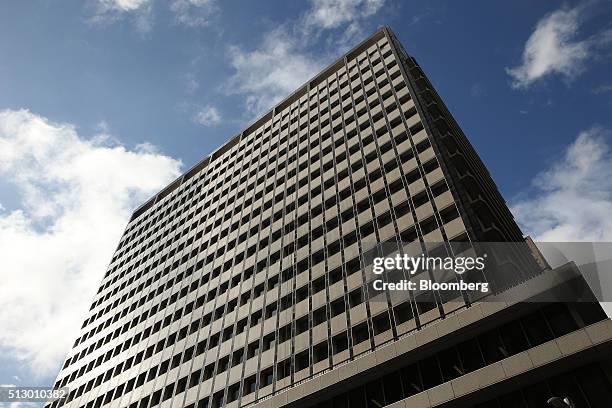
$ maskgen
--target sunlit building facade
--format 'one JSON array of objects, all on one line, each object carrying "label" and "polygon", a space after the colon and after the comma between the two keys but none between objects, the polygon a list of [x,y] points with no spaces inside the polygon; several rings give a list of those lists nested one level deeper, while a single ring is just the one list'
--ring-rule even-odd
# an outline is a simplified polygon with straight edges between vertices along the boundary
[{"label": "sunlit building facade", "polygon": [[415,243],[490,242],[524,242],[523,236],[487,170],[414,59],[407,55],[389,28],[384,26],[136,210],[127,226],[77,338],[55,384],[69,388],[69,397],[50,406],[82,408],[117,407],[263,408],[290,407],[347,408],[384,407],[544,407],[551,396],[571,397],[578,407],[607,407],[612,398],[610,361],[612,326],[597,302],[526,302],[541,292],[583,284],[572,263],[553,270],[520,251],[511,270],[522,283],[512,289],[512,301],[471,301],[465,296],[426,291],[414,296],[391,298],[368,289],[368,248],[378,242]]}]

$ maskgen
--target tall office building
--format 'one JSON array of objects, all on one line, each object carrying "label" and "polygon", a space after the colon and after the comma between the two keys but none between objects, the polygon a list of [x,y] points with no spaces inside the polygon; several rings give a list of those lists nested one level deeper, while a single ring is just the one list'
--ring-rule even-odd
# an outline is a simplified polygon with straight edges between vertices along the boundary
[{"label": "tall office building", "polygon": [[379,243],[428,248],[437,243],[436,251],[452,251],[452,243],[501,242],[524,243],[524,238],[488,172],[414,59],[407,55],[390,30],[384,27],[346,54],[135,211],[121,239],[77,339],[55,383],[70,388],[69,398],[51,403],[51,407],[251,407],[255,408],[300,407],[336,408],[395,407],[545,407],[549,397],[571,398],[577,407],[605,407],[612,401],[610,352],[612,348],[612,325],[596,302],[534,302],[537,295],[581,289],[587,301],[590,294],[572,263],[553,270],[522,250],[500,264],[514,282],[503,298],[475,300],[464,293],[426,291],[400,297],[374,291],[367,283],[372,264],[368,252]]}]

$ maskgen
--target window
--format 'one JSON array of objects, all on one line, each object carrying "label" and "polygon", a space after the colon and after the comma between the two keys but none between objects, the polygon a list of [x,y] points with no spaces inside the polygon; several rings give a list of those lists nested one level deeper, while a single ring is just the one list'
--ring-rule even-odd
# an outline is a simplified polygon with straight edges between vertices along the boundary
[{"label": "window", "polygon": [[247,395],[252,393],[255,392],[256,388],[256,378],[253,374],[253,376],[249,377],[245,380],[244,386],[243,395]]},{"label": "window", "polygon": [[531,347],[534,347],[552,339],[552,334],[549,328],[540,311],[537,311],[521,319],[526,335]]},{"label": "window", "polygon": [[239,397],[239,393],[240,385],[239,383],[233,385],[229,387],[228,391],[227,402],[232,402],[238,399]]},{"label": "window", "polygon": [[365,341],[369,339],[368,329],[367,324],[364,322],[352,328],[352,334],[354,343],[357,344]]},{"label": "window", "polygon": [[201,370],[197,370],[191,374],[189,382],[189,386],[190,388],[195,386],[199,384],[200,382]]},{"label": "window", "polygon": [[327,359],[328,355],[328,347],[327,342],[324,342],[319,344],[315,346],[313,350],[313,354],[314,362],[317,363]]},{"label": "window", "polygon": [[305,316],[301,318],[296,322],[296,333],[299,334],[306,332],[309,328],[309,323],[308,325],[309,317]]},{"label": "window", "polygon": [[249,359],[256,356],[259,352],[259,341],[256,341],[248,346],[247,357]]},{"label": "window", "polygon": [[411,305],[408,301],[401,304],[396,306],[393,309],[397,325],[398,324],[405,323],[414,318]]},{"label": "window", "polygon": [[482,356],[478,343],[475,339],[471,339],[458,345],[457,348],[460,358],[462,362],[463,370],[467,373],[478,369],[484,366],[484,362]]},{"label": "window", "polygon": [[385,312],[373,318],[373,322],[374,334],[377,335],[382,333],[390,329],[390,324],[388,314],[389,313]]},{"label": "window", "polygon": [[342,333],[340,334],[335,336],[332,340],[333,354],[337,354],[348,349],[348,341],[346,333]]},{"label": "window", "polygon": [[269,369],[264,370],[261,375],[261,382],[263,387],[270,385],[273,383],[273,369],[271,368],[267,368]]},{"label": "window", "polygon": [[309,354],[308,350],[306,350],[296,355],[296,371],[301,371],[299,370],[307,369],[309,366]]},{"label": "window", "polygon": [[269,333],[271,334],[266,335],[263,340],[263,351],[265,351],[271,349],[274,343],[275,337],[274,333]]},{"label": "window", "polygon": [[331,311],[332,317],[336,316],[344,312],[345,310],[345,306],[343,297],[332,302],[330,306],[331,306]]},{"label": "window", "polygon": [[508,356],[519,353],[525,350],[529,347],[521,325],[518,321],[514,321],[500,327],[500,332],[504,346],[502,352]]},{"label": "window", "polygon": [[313,312],[313,316],[312,318],[313,322],[313,326],[315,326],[324,322],[327,320],[326,312],[325,307],[321,307]]}]

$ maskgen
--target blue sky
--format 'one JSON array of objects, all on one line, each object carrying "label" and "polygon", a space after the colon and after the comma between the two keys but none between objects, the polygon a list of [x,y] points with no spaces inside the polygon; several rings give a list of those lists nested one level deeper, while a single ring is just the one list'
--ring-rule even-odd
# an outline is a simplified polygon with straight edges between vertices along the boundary
[{"label": "blue sky", "polygon": [[6,1],[0,7],[0,256],[3,261],[0,276],[6,283],[0,293],[0,384],[50,384],[73,338],[131,210],[180,173],[244,128],[247,124],[379,26],[389,24],[410,54],[415,56],[484,161],[525,231],[546,240],[611,240],[612,161],[610,155],[612,120],[612,2],[603,0],[584,2],[533,1],[493,2],[334,0],[244,2],[207,0],[91,0],[85,1]]}]

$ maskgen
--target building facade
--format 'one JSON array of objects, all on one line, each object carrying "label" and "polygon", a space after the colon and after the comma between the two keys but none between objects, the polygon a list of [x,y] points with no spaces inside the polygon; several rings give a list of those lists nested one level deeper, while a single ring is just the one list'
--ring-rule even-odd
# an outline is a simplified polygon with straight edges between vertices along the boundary
[{"label": "building facade", "polygon": [[455,296],[430,291],[396,299],[368,288],[368,251],[378,243],[414,244],[451,250],[447,243],[495,242],[524,243],[524,238],[486,169],[414,59],[407,55],[389,28],[383,27],[194,167],[134,212],[102,281],[80,333],[58,377],[56,386],[69,387],[69,398],[49,404],[53,407],[258,407],[324,407],[331,408],[467,406],[494,407],[544,407],[549,396],[571,396],[577,407],[602,407],[612,399],[609,355],[612,348],[612,325],[596,302],[527,302],[539,293],[582,286],[579,272],[570,264],[553,270],[543,266],[522,250],[502,265],[519,283],[510,298],[475,301],[458,292]]}]

